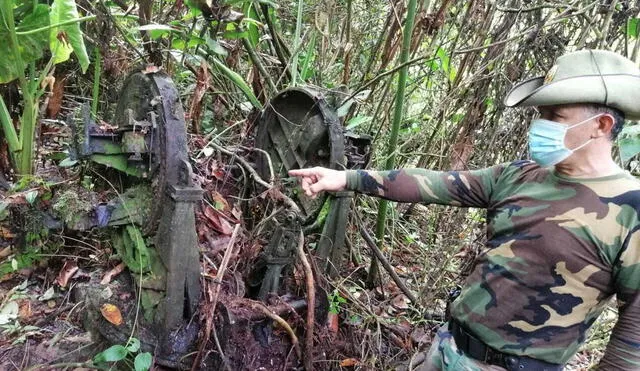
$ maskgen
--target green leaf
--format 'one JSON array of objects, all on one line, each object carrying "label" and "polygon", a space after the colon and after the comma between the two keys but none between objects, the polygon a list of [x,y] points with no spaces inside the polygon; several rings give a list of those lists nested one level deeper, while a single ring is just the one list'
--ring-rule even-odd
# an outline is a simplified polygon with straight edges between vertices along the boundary
[{"label": "green leaf", "polygon": [[[46,27],[49,23],[48,6],[44,4],[37,5],[32,11],[21,19],[22,14],[18,12],[18,19],[14,19],[13,1],[0,1],[0,48],[3,52],[0,62],[0,84],[9,82],[17,78],[22,74],[25,64],[36,60],[42,57],[42,50],[46,47],[47,39],[46,32],[37,33],[30,35],[16,36],[15,31],[16,26],[22,29],[36,29],[42,27]],[[14,36],[16,41],[17,45],[13,44]]]},{"label": "green leaf", "polygon": [[148,31],[150,38],[154,40],[158,39],[167,34],[171,33],[174,29],[168,25],[158,24],[147,24],[138,27],[138,31]]},{"label": "green leaf", "polygon": [[248,39],[251,45],[254,47],[258,44],[259,40],[259,32],[256,19],[260,18],[257,12],[253,3],[254,2],[246,1],[245,4],[245,10],[244,8],[245,17],[242,21],[248,23],[247,29],[248,35]]},{"label": "green leaf", "polygon": [[140,342],[137,338],[133,338],[133,337],[129,339],[127,343],[126,348],[129,352],[133,353],[137,352],[140,348]]},{"label": "green leaf", "polygon": [[235,24],[229,23],[228,23],[225,28],[225,32],[223,34],[223,38],[228,39],[240,39],[248,36],[249,35],[248,31],[244,30],[240,30]]},{"label": "green leaf", "polygon": [[[44,31],[29,35],[18,35],[18,42],[22,58],[25,63],[29,63],[42,58],[42,50],[47,47],[47,32],[43,30]],[[44,4],[40,4],[34,8],[33,12],[25,17],[16,27],[16,31],[23,31],[36,29],[45,27],[49,25],[49,7]]]},{"label": "green leaf", "polygon": [[186,44],[184,40],[176,38],[174,38],[171,42],[171,47],[174,49],[178,50],[182,50],[186,49]]},{"label": "green leaf", "polygon": [[[75,23],[65,26],[55,27],[50,30],[50,35],[49,39],[51,51],[53,55],[54,63],[60,63],[69,59],[71,53],[74,51],[84,74],[90,63],[89,58],[87,53],[79,23]],[[79,18],[75,2],[74,0],[54,0],[50,12],[50,24],[53,25]]]},{"label": "green leaf", "polygon": [[306,81],[313,76],[314,72],[310,67],[311,63],[315,58],[315,53],[316,33],[314,33],[310,41],[301,64],[302,68],[301,67],[300,78],[304,81]]},{"label": "green leaf", "polygon": [[634,38],[638,38],[639,31],[640,27],[640,18],[629,18],[627,24],[627,35]]},{"label": "green leaf", "polygon": [[185,0],[185,3],[194,17],[200,16],[202,13],[203,12],[199,9],[198,2],[199,1],[193,0]]},{"label": "green leaf", "polygon": [[210,61],[220,70],[223,75],[234,83],[245,95],[249,100],[254,107],[258,109],[262,109],[262,105],[255,95],[254,95],[252,90],[245,80],[237,73],[230,69],[216,58],[211,58]]},{"label": "green leaf", "polygon": [[150,353],[146,352],[145,353],[141,353],[136,356],[134,362],[135,370],[138,371],[144,371],[149,370],[152,364],[152,356]]},{"label": "green leaf", "polygon": [[34,191],[27,192],[25,195],[25,199],[28,203],[32,205],[35,201],[38,195],[38,191],[36,190],[32,190]]},{"label": "green leaf", "polygon": [[349,120],[348,120],[346,128],[347,130],[351,130],[361,125],[362,124],[370,122],[373,118],[372,116],[359,116],[361,115],[353,117]]},{"label": "green leaf", "polygon": [[50,288],[46,290],[46,292],[42,295],[38,297],[38,300],[41,301],[47,301],[53,298],[55,294],[55,291],[53,286],[50,287]]},{"label": "green leaf", "polygon": [[629,137],[627,138],[623,138],[619,140],[620,155],[623,163],[625,163],[628,161],[640,152],[640,137]]},{"label": "green leaf", "polygon": [[618,144],[620,152],[620,156],[623,163],[625,163],[635,156],[640,152],[640,125],[634,125],[632,126],[625,126],[619,135]]},{"label": "green leaf", "polygon": [[94,357],[94,363],[115,362],[120,361],[124,359],[128,354],[127,350],[124,346],[120,345],[114,345],[109,348],[98,354]]},{"label": "green leaf", "polygon": [[0,221],[3,221],[8,215],[8,211],[7,209],[9,205],[9,203],[4,201],[0,201]]},{"label": "green leaf", "polygon": [[206,43],[209,49],[214,53],[225,57],[228,55],[228,51],[222,46],[221,46],[219,42],[207,36],[206,41]]},{"label": "green leaf", "polygon": [[371,90],[364,90],[362,91],[357,93],[353,98],[349,99],[342,104],[337,110],[337,113],[338,117],[342,117],[346,116],[350,109],[353,104],[357,101],[361,101],[367,99],[371,92]]},{"label": "green leaf", "polygon": [[67,157],[63,159],[59,164],[60,167],[71,167],[77,164],[77,160],[72,160],[71,158]]},{"label": "green leaf", "polygon": [[18,317],[19,310],[19,306],[15,301],[11,301],[4,305],[0,310],[0,325],[3,325],[9,323]]}]

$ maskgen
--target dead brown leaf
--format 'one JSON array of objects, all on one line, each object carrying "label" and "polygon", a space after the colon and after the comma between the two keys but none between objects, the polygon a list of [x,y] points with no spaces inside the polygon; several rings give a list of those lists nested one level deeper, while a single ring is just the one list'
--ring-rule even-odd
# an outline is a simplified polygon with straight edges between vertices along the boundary
[{"label": "dead brown leaf", "polygon": [[340,362],[340,366],[343,367],[353,367],[359,364],[359,360],[358,360],[354,358],[346,358],[348,359],[344,359]]},{"label": "dead brown leaf", "polygon": [[242,211],[236,206],[238,205],[234,205],[231,211],[231,213],[237,220],[241,220],[242,215]]},{"label": "dead brown leaf", "polygon": [[15,276],[15,273],[8,273],[0,277],[0,283],[7,281],[11,279]]},{"label": "dead brown leaf", "polygon": [[332,313],[330,312],[327,316],[328,327],[329,329],[333,334],[337,334],[339,329],[339,318],[337,313]]},{"label": "dead brown leaf", "polygon": [[123,321],[121,313],[119,309],[115,305],[106,303],[102,306],[100,310],[104,318],[111,323],[117,326],[121,325]]},{"label": "dead brown leaf", "polygon": [[[4,226],[0,226],[0,237],[4,238],[5,239],[14,239],[16,236],[10,229]],[[1,251],[0,253],[0,257],[4,257],[1,255]],[[6,248],[2,250],[3,253]]]},{"label": "dead brown leaf", "polygon": [[61,72],[56,72],[56,76],[51,78],[53,78],[53,83],[51,86],[51,80],[47,81],[49,88],[51,92],[46,109],[46,117],[50,119],[54,119],[58,117],[62,107],[62,102],[65,94],[65,85],[67,78],[67,73],[63,71],[59,71]]},{"label": "dead brown leaf", "polygon": [[200,66],[198,69],[196,77],[196,85],[190,101],[190,105],[187,114],[188,118],[191,122],[195,133],[200,134],[200,120],[202,115],[203,107],[202,103],[204,95],[211,86],[210,79],[209,67],[205,61],[202,61]]},{"label": "dead brown leaf", "polygon": [[410,300],[403,294],[401,294],[394,297],[391,302],[392,306],[397,309],[401,310],[405,310],[409,308],[409,306]]},{"label": "dead brown leaf", "polygon": [[230,211],[230,207],[226,199],[218,192],[212,189],[209,193],[214,203],[215,208],[218,210],[226,213]]},{"label": "dead brown leaf", "polygon": [[233,227],[230,222],[225,219],[225,218],[220,216],[218,212],[217,212],[211,207],[207,205],[203,206],[204,215],[213,229],[225,235],[231,235],[233,231]]},{"label": "dead brown leaf", "polygon": [[40,85],[41,89],[46,90],[47,87],[51,93],[53,90],[56,79],[54,76],[50,75],[48,75],[42,80]]},{"label": "dead brown leaf", "polygon": [[5,258],[10,255],[12,251],[11,246],[8,246],[1,250],[0,251],[0,258]]},{"label": "dead brown leaf", "polygon": [[121,262],[121,263],[117,265],[106,273],[105,274],[102,279],[100,283],[103,285],[105,285],[111,282],[112,278],[116,276],[122,272],[126,266],[124,262]]},{"label": "dead brown leaf", "polygon": [[25,320],[31,317],[32,313],[31,302],[30,300],[21,300],[19,301],[18,302],[19,306],[19,310],[18,317],[23,320]]},{"label": "dead brown leaf", "polygon": [[67,260],[64,264],[55,281],[62,287],[66,287],[70,278],[76,273],[79,268],[78,267],[76,262],[72,260]]}]

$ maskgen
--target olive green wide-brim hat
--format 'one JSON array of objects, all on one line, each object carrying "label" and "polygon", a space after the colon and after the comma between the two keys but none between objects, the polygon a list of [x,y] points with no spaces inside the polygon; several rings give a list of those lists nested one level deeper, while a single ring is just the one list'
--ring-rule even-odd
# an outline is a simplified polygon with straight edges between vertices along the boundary
[{"label": "olive green wide-brim hat", "polygon": [[640,120],[640,71],[634,62],[618,54],[602,50],[582,50],[564,55],[558,58],[555,65],[549,70],[546,76],[536,77],[522,82],[513,87],[504,100],[505,105],[509,107],[541,106],[577,103],[596,103],[615,108],[624,112],[627,119],[634,120]]}]

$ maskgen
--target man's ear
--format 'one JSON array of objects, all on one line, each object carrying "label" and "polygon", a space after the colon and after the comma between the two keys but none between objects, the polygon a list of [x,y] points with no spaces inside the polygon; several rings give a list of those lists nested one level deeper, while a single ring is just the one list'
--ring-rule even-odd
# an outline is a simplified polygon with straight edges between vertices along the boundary
[{"label": "man's ear", "polygon": [[604,114],[596,119],[598,124],[596,138],[600,137],[605,136],[609,137],[615,123],[615,120],[613,116],[609,114]]}]

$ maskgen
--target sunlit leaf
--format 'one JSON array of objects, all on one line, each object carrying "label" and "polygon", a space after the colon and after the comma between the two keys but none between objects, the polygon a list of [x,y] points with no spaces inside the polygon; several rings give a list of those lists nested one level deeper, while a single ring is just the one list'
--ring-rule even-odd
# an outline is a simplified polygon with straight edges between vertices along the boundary
[{"label": "sunlit leaf", "polygon": [[[51,51],[54,59],[54,63],[60,63],[69,59],[71,53],[74,52],[82,69],[83,73],[86,71],[90,63],[88,55],[85,46],[79,23],[74,23],[68,25],[51,28],[49,38]],[[71,21],[79,18],[75,2],[74,0],[54,0],[50,10],[50,24],[53,25],[68,21]]]},{"label": "sunlit leaf", "polygon": [[240,30],[236,25],[232,23],[228,23],[226,26],[225,31],[223,34],[223,38],[228,39],[240,39],[248,36],[249,35],[248,31],[244,30]]}]

